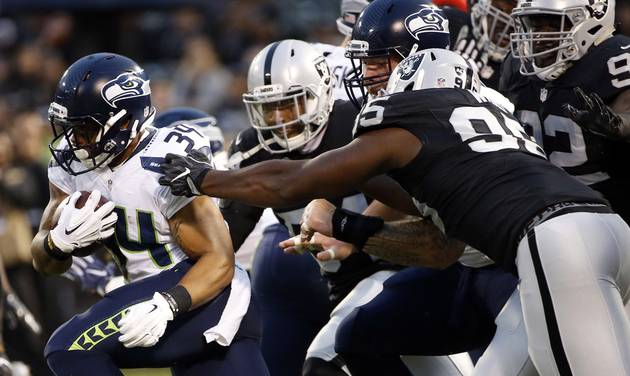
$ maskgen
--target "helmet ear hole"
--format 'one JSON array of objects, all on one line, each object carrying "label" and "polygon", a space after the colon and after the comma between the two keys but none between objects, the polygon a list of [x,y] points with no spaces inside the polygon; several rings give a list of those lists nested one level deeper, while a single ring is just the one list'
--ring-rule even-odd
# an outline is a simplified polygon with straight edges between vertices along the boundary
[{"label": "helmet ear hole", "polygon": [[[594,36],[603,26],[602,25],[598,25],[588,30],[588,33]],[[582,45],[585,45],[586,43],[586,41],[584,41],[583,40]]]}]

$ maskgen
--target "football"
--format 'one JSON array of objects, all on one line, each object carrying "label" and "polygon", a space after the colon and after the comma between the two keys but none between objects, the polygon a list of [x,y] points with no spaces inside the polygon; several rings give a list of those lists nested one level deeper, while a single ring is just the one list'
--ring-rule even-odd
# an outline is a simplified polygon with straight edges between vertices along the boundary
[{"label": "football", "polygon": [[[81,257],[85,257],[94,253],[100,250],[104,249],[104,245],[100,242],[96,242],[86,247],[76,248],[72,253],[73,256]],[[80,196],[75,203],[75,208],[79,209],[83,208],[91,192],[87,191],[80,191]],[[104,204],[108,202],[108,199],[103,196],[102,195],[96,207],[97,210],[99,208]]]},{"label": "football", "polygon": [[[80,196],[75,203],[75,208],[80,209],[81,207],[82,209],[85,204],[91,192],[87,191],[80,191]],[[108,202],[108,199],[103,196],[101,196],[96,208],[97,209],[101,207],[104,204]]]}]

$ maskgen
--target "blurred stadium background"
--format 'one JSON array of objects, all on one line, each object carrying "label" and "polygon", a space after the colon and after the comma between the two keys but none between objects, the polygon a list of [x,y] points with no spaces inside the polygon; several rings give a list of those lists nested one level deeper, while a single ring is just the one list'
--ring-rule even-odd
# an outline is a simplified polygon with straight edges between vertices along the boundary
[{"label": "blurred stadium background", "polygon": [[[13,288],[43,325],[43,334],[38,337],[14,322],[5,320],[5,340],[10,359],[22,361],[30,366],[34,375],[50,375],[41,356],[45,340],[55,328],[74,314],[87,308],[96,298],[63,279],[38,276],[31,266],[29,245],[48,197],[46,166],[50,155],[46,146],[51,133],[46,120],[46,112],[54,87],[67,66],[82,55],[102,51],[116,52],[133,58],[147,70],[151,78],[154,104],[158,111],[181,105],[196,107],[215,115],[228,141],[238,130],[249,126],[240,95],[246,90],[246,73],[252,57],[270,41],[289,38],[337,44],[343,39],[334,26],[339,13],[339,0],[45,0],[0,0],[0,252]],[[630,0],[617,0],[618,18],[625,33],[630,35]],[[127,375],[169,374],[155,371],[132,371]]]}]

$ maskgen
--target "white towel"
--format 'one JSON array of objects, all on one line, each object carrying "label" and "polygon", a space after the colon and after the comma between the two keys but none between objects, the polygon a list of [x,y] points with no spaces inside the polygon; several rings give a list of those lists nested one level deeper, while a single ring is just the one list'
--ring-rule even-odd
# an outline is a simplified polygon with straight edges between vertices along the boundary
[{"label": "white towel", "polygon": [[246,271],[242,270],[237,264],[231,284],[231,290],[225,307],[218,323],[213,327],[208,329],[203,333],[207,343],[215,341],[222,346],[229,346],[238,330],[242,319],[248,310],[251,297],[251,290],[250,281]]}]

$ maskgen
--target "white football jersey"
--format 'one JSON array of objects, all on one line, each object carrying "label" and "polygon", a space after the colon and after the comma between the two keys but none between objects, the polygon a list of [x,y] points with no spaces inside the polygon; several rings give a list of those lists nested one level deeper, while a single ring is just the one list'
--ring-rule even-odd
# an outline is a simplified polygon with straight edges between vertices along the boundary
[{"label": "white football jersey", "polygon": [[[344,86],[343,80],[352,70],[352,65],[351,60],[345,57],[345,50],[343,47],[320,43],[313,43],[312,45],[324,56],[332,74],[335,78],[335,81],[333,89],[333,96],[334,100],[349,100],[349,99]],[[355,93],[360,97],[360,92]]]},{"label": "white football jersey", "polygon": [[[158,129],[151,127],[145,128],[141,140],[130,158],[123,164],[112,169],[106,167],[75,176],[69,174],[53,161],[49,164],[48,173],[49,181],[69,195],[76,191],[88,191],[99,190],[104,197],[115,203],[118,220],[116,224],[115,240],[119,250],[114,250],[114,255],[127,280],[131,282],[169,269],[188,257],[171,236],[168,219],[189,203],[193,198],[175,196],[171,194],[170,188],[159,185],[158,180],[161,175],[159,166],[167,152],[184,155],[193,149],[199,149],[211,158],[208,139],[190,127],[182,124],[177,126]],[[80,162],[74,160],[73,167],[80,168]]]}]

